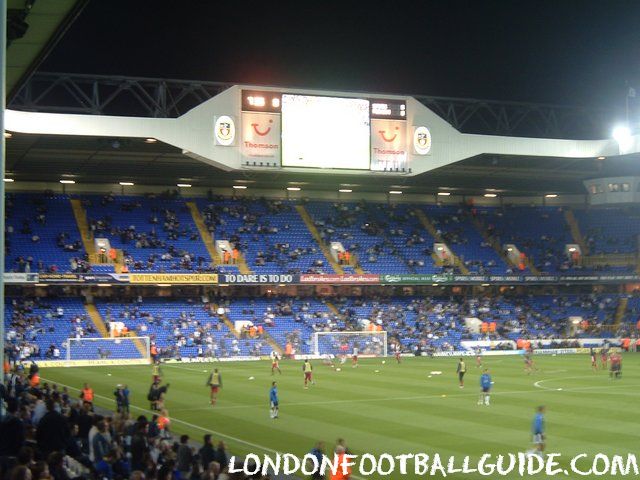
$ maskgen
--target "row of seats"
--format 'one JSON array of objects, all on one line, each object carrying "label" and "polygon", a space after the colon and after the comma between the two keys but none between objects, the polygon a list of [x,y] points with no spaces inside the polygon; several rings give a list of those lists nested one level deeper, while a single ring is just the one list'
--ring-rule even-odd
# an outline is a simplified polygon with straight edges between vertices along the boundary
[{"label": "row of seats", "polygon": [[[364,272],[386,274],[418,273],[425,274],[441,273],[431,257],[434,239],[420,222],[415,212],[418,208],[427,215],[451,249],[472,273],[499,274],[513,270],[488,243],[477,224],[476,218],[499,244],[514,243],[542,273],[589,272],[568,263],[564,250],[565,245],[573,241],[561,207],[475,207],[344,202],[338,203],[314,201],[304,204],[324,242],[338,241],[357,257]],[[217,271],[238,272],[237,265],[214,266],[183,197],[89,195],[79,197],[85,207],[89,224],[95,235],[108,238],[112,246],[123,250],[130,271],[163,272]],[[257,273],[334,273],[292,202],[261,199],[233,199],[220,197],[194,200],[215,239],[232,241],[238,244],[250,269]],[[13,271],[83,271],[89,268],[97,272],[114,271],[110,266],[87,266],[83,261],[85,254],[68,195],[15,194],[7,198],[7,268]],[[636,251],[640,225],[637,210],[625,208],[576,210],[577,221],[594,253],[629,253]],[[631,267],[611,267],[611,271],[631,271]]]},{"label": "row of seats", "polygon": [[[390,351],[397,349],[408,352],[418,349],[429,351],[459,350],[463,341],[489,340],[498,343],[506,340],[578,337],[587,338],[627,335],[638,330],[636,324],[640,310],[640,297],[629,297],[626,315],[616,329],[601,327],[613,325],[621,294],[588,295],[483,297],[435,297],[341,298],[329,299],[283,297],[273,298],[239,298],[212,303],[207,299],[178,299],[140,298],[128,302],[99,300],[95,306],[106,323],[119,322],[139,336],[147,336],[164,357],[227,357],[269,355],[273,349],[272,340],[287,353],[314,354],[314,332],[386,331]],[[59,298],[32,300],[7,298],[5,326],[15,357],[66,358],[68,338],[95,339],[101,338],[87,315],[82,301],[77,298]],[[142,357],[141,344],[124,339],[118,342],[96,341],[75,341],[72,350],[72,359],[119,358]],[[485,332],[469,329],[469,318],[496,325],[495,331]],[[335,341],[324,343],[320,353],[337,353]],[[577,331],[569,331],[575,317],[587,322],[586,326],[580,323]],[[249,335],[248,325],[256,326],[256,331]],[[231,323],[240,335],[230,329],[225,320]]]}]

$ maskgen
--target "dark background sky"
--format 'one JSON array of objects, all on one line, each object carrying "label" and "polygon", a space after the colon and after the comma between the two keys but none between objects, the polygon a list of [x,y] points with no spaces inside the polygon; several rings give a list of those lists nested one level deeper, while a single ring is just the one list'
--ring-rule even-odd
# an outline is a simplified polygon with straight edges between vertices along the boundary
[{"label": "dark background sky", "polygon": [[405,93],[584,105],[622,107],[628,84],[640,87],[640,0],[575,0],[533,1],[505,0],[385,2],[346,1],[341,2],[260,0],[256,2],[233,0],[192,1],[188,0],[92,0],[39,70],[192,79],[396,93]]}]

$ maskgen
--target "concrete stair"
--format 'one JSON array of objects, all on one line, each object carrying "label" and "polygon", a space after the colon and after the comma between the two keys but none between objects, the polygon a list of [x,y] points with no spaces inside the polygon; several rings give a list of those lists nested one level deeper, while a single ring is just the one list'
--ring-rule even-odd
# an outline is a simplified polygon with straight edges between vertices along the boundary
[{"label": "concrete stair", "polygon": [[580,246],[582,253],[583,257],[589,255],[589,249],[580,230],[578,222],[573,212],[570,208],[565,208],[563,213],[565,221],[569,227],[574,243]]},{"label": "concrete stair", "polygon": [[618,303],[615,315],[614,320],[616,326],[621,323],[626,313],[628,306],[628,302],[629,300],[627,296],[620,298]]},{"label": "concrete stair", "polygon": [[[211,259],[215,265],[222,265],[223,262],[215,247],[215,240],[213,234],[209,232],[202,216],[195,202],[185,202],[190,211],[193,220],[199,232],[201,238],[209,254]],[[244,255],[240,253],[236,264],[241,274],[250,274],[252,273],[246,262]]]},{"label": "concrete stair", "polygon": [[[320,248],[326,260],[331,266],[336,274],[344,275],[344,269],[334,259],[328,247],[322,239],[311,216],[303,205],[296,205],[295,208],[305,224],[314,239]],[[364,273],[364,272],[359,266],[354,269],[358,274]]]},{"label": "concrete stair", "polygon": [[[420,209],[415,209],[414,212],[420,223],[438,243],[442,243],[446,245],[446,243],[424,211]],[[449,246],[449,248],[453,256],[454,265],[460,270],[462,274],[467,275],[470,273],[468,269],[457,255],[453,251]],[[435,262],[436,260],[436,265],[439,265],[440,260],[435,253],[431,255]]]}]

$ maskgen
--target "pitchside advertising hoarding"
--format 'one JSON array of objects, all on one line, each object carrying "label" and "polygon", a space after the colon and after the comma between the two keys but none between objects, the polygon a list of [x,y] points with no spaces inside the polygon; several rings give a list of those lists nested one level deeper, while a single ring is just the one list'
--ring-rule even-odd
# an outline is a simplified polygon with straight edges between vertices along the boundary
[{"label": "pitchside advertising hoarding", "polygon": [[212,285],[221,284],[244,285],[274,285],[291,284],[342,285],[346,284],[363,285],[469,285],[485,284],[492,285],[555,284],[640,284],[640,275],[634,274],[610,275],[524,275],[467,275],[445,274],[264,274],[257,273],[245,274],[186,273],[131,273],[127,274],[105,273],[23,273],[5,272],[4,277],[4,284],[75,284],[94,285],[98,284],[143,285]]}]

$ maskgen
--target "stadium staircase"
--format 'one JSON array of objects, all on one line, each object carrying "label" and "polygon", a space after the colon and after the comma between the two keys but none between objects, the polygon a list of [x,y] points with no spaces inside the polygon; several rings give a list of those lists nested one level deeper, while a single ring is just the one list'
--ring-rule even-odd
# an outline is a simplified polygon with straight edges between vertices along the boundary
[{"label": "stadium staircase", "polygon": [[[424,211],[420,209],[415,209],[414,212],[421,224],[438,243],[446,244],[446,243]],[[453,256],[454,266],[458,268],[462,274],[469,275],[470,272],[458,256],[450,249]],[[432,257],[438,266],[441,261],[434,252]]]},{"label": "stadium staircase", "polygon": [[570,208],[564,208],[564,217],[569,228],[574,242],[579,245],[581,249],[584,257],[589,255],[589,249],[580,230],[578,222],[573,212]]},{"label": "stadium staircase", "polygon": [[[226,313],[220,317],[223,321],[224,323],[231,332],[236,338],[240,338],[240,333],[236,330],[234,325],[233,323],[227,315]],[[214,305],[216,312],[219,307],[219,305],[215,304]]]},{"label": "stadium staircase", "polygon": [[[269,333],[265,330],[262,337],[280,357],[283,354],[284,350]],[[220,317],[224,323],[234,336],[238,339],[240,338],[240,332],[237,331],[233,323],[226,313]],[[218,309],[218,305],[214,304],[215,311]]]},{"label": "stadium staircase", "polygon": [[100,334],[102,338],[109,338],[109,333],[105,323],[102,317],[94,304],[87,303],[85,305],[85,309],[94,326]]},{"label": "stadium staircase", "polygon": [[[518,268],[516,267],[518,266],[513,264],[504,252],[499,242],[494,237],[490,236],[486,229],[484,224],[476,217],[472,217],[472,221],[476,228],[480,233],[485,241],[489,244],[505,263],[507,265]],[[528,258],[528,264],[530,261]]]},{"label": "stadium staircase", "polygon": [[332,303],[327,301],[325,304],[330,311],[336,315],[340,315],[340,313],[337,307]]},{"label": "stadium staircase", "polygon": [[[202,240],[212,260],[215,265],[223,265],[222,260],[215,247],[215,240],[213,234],[209,232],[202,216],[195,202],[185,202],[188,208]],[[246,262],[244,255],[240,252],[237,264],[238,269],[241,274],[250,274],[252,273]]]},{"label": "stadium staircase", "polygon": [[[96,307],[93,303],[85,303],[85,309],[87,314],[98,331],[102,338],[110,338],[109,330],[106,325],[105,321]],[[143,358],[147,357],[147,353],[146,346],[137,338],[133,338],[133,342],[136,348],[140,353]]]},{"label": "stadium staircase", "polygon": [[628,297],[624,296],[619,299],[619,300],[615,315],[615,325],[618,326],[622,321],[625,317],[627,310],[629,301]]},{"label": "stadium staircase", "polygon": [[89,228],[86,211],[84,208],[80,199],[70,199],[71,204],[77,227],[82,239],[83,246],[88,255],[89,261],[92,265],[109,265],[113,264],[116,273],[122,273],[124,265],[124,258],[123,251],[119,249],[116,250],[116,260],[112,263],[106,255],[98,255],[95,248],[94,238]]},{"label": "stadium staircase", "polygon": [[[296,205],[295,208],[299,214],[312,236],[320,248],[325,258],[332,267],[335,273],[340,275],[344,274],[343,268],[333,258],[328,247],[322,239],[317,229],[311,216],[303,205]],[[362,269],[358,268],[356,273],[363,273]]]}]

